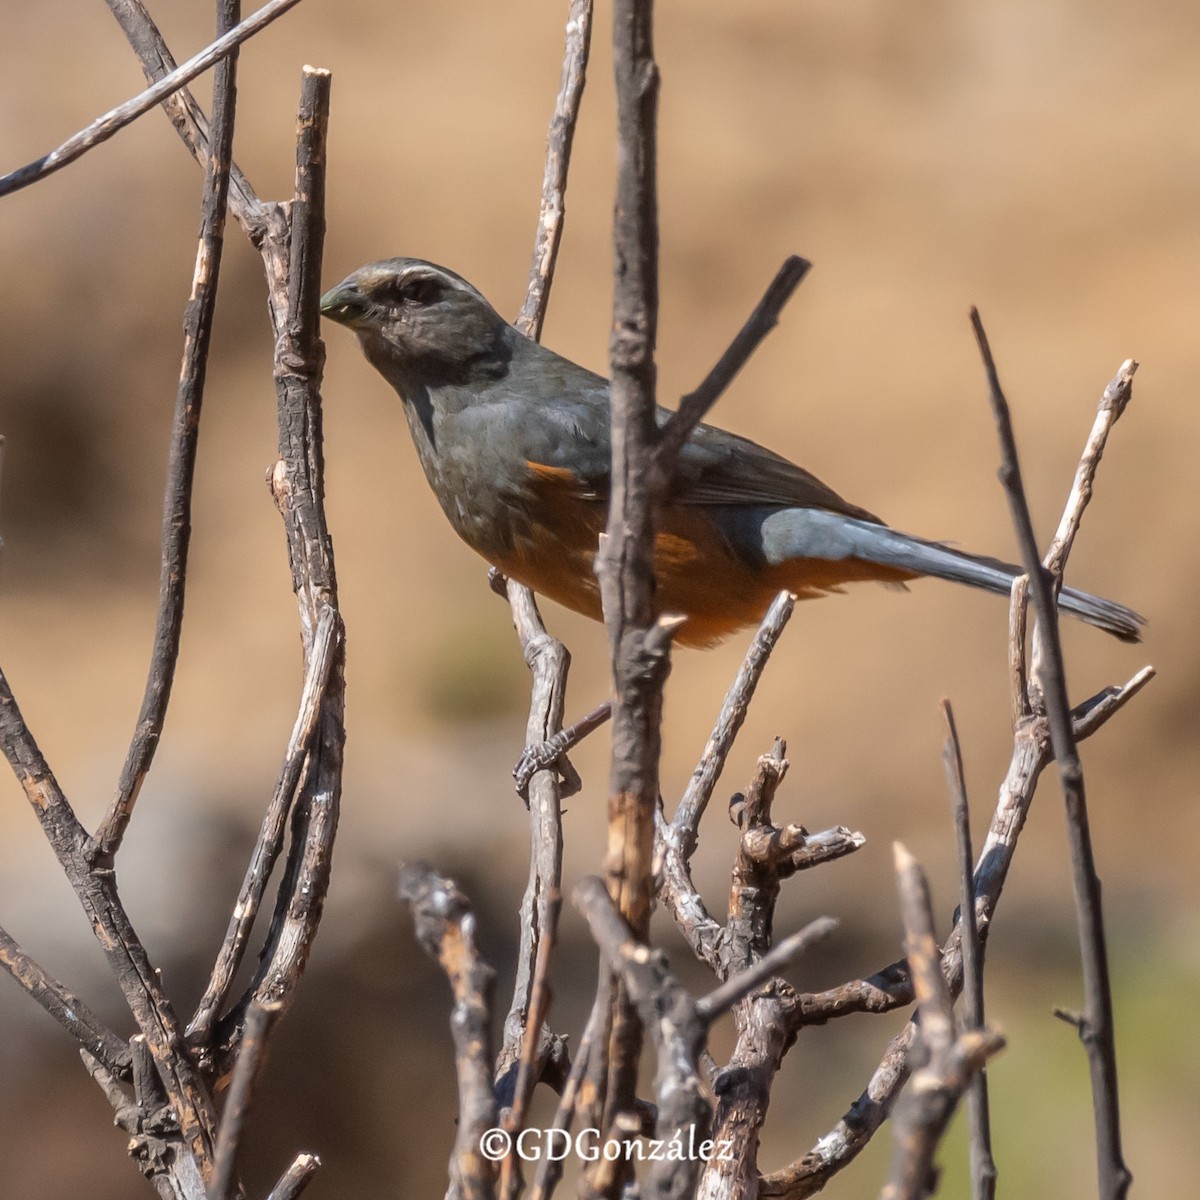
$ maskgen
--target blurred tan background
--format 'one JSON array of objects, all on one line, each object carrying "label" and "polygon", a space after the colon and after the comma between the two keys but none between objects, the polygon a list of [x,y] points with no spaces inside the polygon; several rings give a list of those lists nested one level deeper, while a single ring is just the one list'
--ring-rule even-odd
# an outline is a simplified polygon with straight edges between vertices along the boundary
[{"label": "blurred tan background", "polygon": [[[812,258],[816,268],[713,418],[788,455],[901,528],[1013,556],[991,419],[965,310],[980,306],[1014,410],[1030,496],[1043,537],[1053,529],[1100,392],[1125,356],[1141,360],[1133,406],[1117,430],[1069,572],[1072,582],[1128,602],[1151,618],[1145,646],[1129,648],[1073,623],[1065,632],[1073,694],[1080,699],[1153,661],[1161,677],[1084,750],[1112,949],[1128,1157],[1141,1195],[1172,1194],[1199,1169],[1200,1057],[1191,1027],[1200,975],[1197,849],[1197,459],[1200,298],[1200,15],[1182,1],[967,4],[660,3],[662,252],[661,395],[667,404],[701,378],[788,252]],[[420,476],[396,397],[364,363],[350,334],[331,328],[325,388],[329,505],[349,640],[348,770],[334,886],[310,975],[277,1047],[248,1149],[251,1189],[260,1194],[299,1148],[326,1160],[312,1196],[439,1194],[452,1135],[445,987],[392,898],[395,862],[425,856],[456,875],[479,903],[488,954],[511,962],[528,827],[508,779],[523,733],[527,678],[503,605],[487,591],[483,564],[454,538]],[[0,510],[0,658],[35,733],[86,824],[95,826],[115,781],[140,700],[154,616],[163,464],[194,250],[200,172],[156,112],[66,170],[0,205],[0,432],[8,438]],[[371,259],[409,253],[451,265],[511,315],[523,296],[567,4],[307,2],[243,50],[236,157],[264,197],[289,194],[298,74],[304,61],[333,69],[327,282]],[[844,921],[834,948],[792,972],[806,989],[880,967],[899,952],[889,845],[900,837],[928,866],[944,919],[956,890],[937,701],[950,695],[959,717],[980,836],[1008,757],[1004,604],[942,583],[917,583],[909,596],[870,586],[797,610],[708,816],[697,878],[721,909],[733,842],[723,805],[779,733],[794,765],[777,810],[814,828],[845,822],[869,836],[862,853],[787,887],[780,928],[829,912]],[[270,341],[258,258],[230,225],[202,434],[190,589],[178,684],[163,743],[119,864],[132,915],[184,1009],[199,995],[281,755],[299,694],[297,629],[280,526],[262,479],[276,453]],[[992,1070],[997,1158],[1006,1191],[1072,1197],[1093,1194],[1084,1054],[1049,1009],[1080,1002],[1061,804],[1046,780],[989,942],[990,1012],[1012,1041]],[[68,1039],[10,983],[0,985],[0,1196],[126,1197],[142,1188]],[[143,85],[139,69],[103,6],[72,0],[55,7],[0,6],[0,168],[32,159]],[[546,343],[597,370],[606,369],[614,154],[607,4],[601,5]],[[0,923],[124,1030],[121,1004],[18,787],[0,771]],[[902,1013],[810,1031],[788,1060],[764,1142],[768,1168],[803,1153],[856,1096]],[[715,652],[681,652],[669,685],[664,784],[669,805],[687,778],[746,642],[738,637]],[[606,744],[599,736],[575,758],[588,785],[567,816],[567,881],[600,866]],[[594,705],[607,690],[602,629],[547,604],[546,617],[575,653],[571,711]],[[567,915],[556,1027],[578,1030],[594,962],[574,913]],[[179,59],[210,39],[207,6],[160,0],[151,6]],[[866,1159],[828,1188],[835,1198],[877,1194],[890,1142],[885,1130]],[[951,1145],[945,1194],[965,1194],[960,1152]],[[663,941],[687,969],[682,943],[664,926]]]}]

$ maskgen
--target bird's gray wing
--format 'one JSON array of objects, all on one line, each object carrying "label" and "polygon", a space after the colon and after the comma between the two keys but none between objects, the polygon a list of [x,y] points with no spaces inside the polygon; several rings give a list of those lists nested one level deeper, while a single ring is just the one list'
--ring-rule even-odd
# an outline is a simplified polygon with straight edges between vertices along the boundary
[{"label": "bird's gray wing", "polygon": [[879,518],[846,500],[808,471],[752,441],[713,426],[701,424],[694,432],[680,454],[677,470],[677,501],[698,505],[763,505],[787,507],[818,508],[877,523]]},{"label": "bird's gray wing", "polygon": [[[593,499],[607,498],[611,466],[610,398],[608,380],[532,343],[531,349],[515,357],[506,383],[514,394],[545,399],[523,401],[531,406],[521,432],[529,461],[572,473],[583,495]],[[809,472],[752,441],[708,424],[698,426],[680,452],[672,498],[675,503],[709,506],[770,506],[817,508],[873,522],[880,520],[861,507],[851,504]],[[656,415],[660,428],[672,415],[671,411],[660,407]]]}]

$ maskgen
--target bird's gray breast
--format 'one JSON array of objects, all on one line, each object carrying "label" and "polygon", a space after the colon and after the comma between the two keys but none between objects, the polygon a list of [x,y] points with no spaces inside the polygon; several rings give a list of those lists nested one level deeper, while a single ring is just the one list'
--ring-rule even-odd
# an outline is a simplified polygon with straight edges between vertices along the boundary
[{"label": "bird's gray breast", "polygon": [[421,389],[405,396],[405,412],[423,470],[443,510],[454,529],[476,552],[493,559],[507,554],[529,538],[529,515],[527,507],[528,450],[521,432],[521,422],[505,401],[481,401],[476,396],[467,401],[453,395]]}]

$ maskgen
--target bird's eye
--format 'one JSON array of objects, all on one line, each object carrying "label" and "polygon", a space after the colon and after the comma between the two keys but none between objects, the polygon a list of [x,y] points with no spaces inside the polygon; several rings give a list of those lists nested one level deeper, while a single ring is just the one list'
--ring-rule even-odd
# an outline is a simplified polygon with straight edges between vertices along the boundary
[{"label": "bird's eye", "polygon": [[438,299],[441,293],[441,289],[435,281],[427,279],[419,279],[410,283],[406,289],[406,299],[415,304],[423,305],[431,303]]},{"label": "bird's eye", "polygon": [[422,306],[433,302],[440,296],[440,289],[435,280],[418,278],[398,281],[390,285],[385,291],[384,298],[390,303],[397,306],[403,305]]}]

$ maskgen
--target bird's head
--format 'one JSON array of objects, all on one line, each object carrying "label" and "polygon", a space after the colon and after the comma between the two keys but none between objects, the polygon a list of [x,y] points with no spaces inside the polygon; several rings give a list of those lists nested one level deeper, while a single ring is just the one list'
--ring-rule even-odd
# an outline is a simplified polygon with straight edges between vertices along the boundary
[{"label": "bird's head", "polygon": [[321,314],[356,331],[369,360],[396,386],[407,383],[465,382],[478,372],[494,375],[511,353],[507,342],[514,331],[471,284],[448,269],[416,258],[394,258],[360,267],[321,298]]}]

